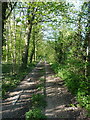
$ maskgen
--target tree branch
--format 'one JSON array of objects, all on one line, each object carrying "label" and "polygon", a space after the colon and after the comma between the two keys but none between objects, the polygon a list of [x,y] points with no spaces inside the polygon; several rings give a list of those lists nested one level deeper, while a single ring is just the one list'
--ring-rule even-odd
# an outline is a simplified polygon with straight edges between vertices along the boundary
[{"label": "tree branch", "polygon": [[15,6],[16,6],[17,2],[15,2],[13,6],[11,5],[12,6],[10,11],[6,17],[5,16],[5,20],[8,19],[8,18],[10,15]]}]

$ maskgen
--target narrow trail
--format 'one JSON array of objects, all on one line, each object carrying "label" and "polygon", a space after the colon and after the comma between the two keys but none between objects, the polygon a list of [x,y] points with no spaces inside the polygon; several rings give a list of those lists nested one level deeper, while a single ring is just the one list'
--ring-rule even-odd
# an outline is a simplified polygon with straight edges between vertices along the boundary
[{"label": "narrow trail", "polygon": [[[8,93],[8,95],[7,99],[3,100],[2,105],[2,116],[3,120],[5,119],[3,118],[8,118],[7,120],[11,119],[16,120],[25,119],[25,113],[30,109],[32,105],[31,100],[31,98],[33,94],[42,93],[46,95],[47,106],[46,107],[43,112],[47,117],[48,118],[77,118],[81,117],[81,108],[79,107],[71,107],[70,104],[74,104],[76,102],[74,97],[70,94],[65,86],[63,81],[58,77],[55,77],[55,75],[50,66],[47,62],[43,63],[45,62],[40,61],[37,65],[32,71],[33,72],[29,73],[23,81],[22,80],[19,86],[18,85],[16,89],[12,90],[12,92]],[[38,91],[37,87],[36,87],[39,82],[40,77],[45,79],[45,87],[44,91]],[[40,72],[43,70],[44,70],[44,72]]]},{"label": "narrow trail", "polygon": [[[63,120],[65,117],[65,119],[67,118],[69,120],[74,120],[72,119],[79,120],[90,120],[90,119],[85,117],[86,111],[79,106],[76,105],[78,104],[74,96],[69,92],[68,91],[67,87],[65,86],[64,81],[60,79],[61,78],[55,76],[55,74],[52,70],[49,64],[47,63],[45,64],[46,74],[46,97],[47,105],[45,111],[45,113],[44,113],[47,117],[48,118],[54,118],[52,119],[57,118],[54,120],[58,120],[62,119]],[[73,105],[75,106],[72,106]]]},{"label": "narrow trail", "polygon": [[7,99],[3,100],[2,103],[2,117],[3,119],[6,118],[9,120],[10,119],[17,120],[21,118],[22,119],[20,120],[25,119],[25,114],[31,107],[31,99],[32,95],[37,93],[38,91],[38,90],[36,86],[38,83],[40,78],[43,77],[43,74],[39,72],[44,69],[44,63],[40,62],[39,62],[35,68],[33,69],[31,73],[29,73],[16,89],[12,90],[12,92],[8,93],[8,95]]},{"label": "narrow trail", "polygon": [[77,102],[77,100],[76,102],[74,95],[73,97],[69,91],[68,93],[68,90],[64,84],[64,80],[63,82],[59,77],[55,77],[55,75],[51,68],[50,69],[50,65],[46,63],[46,68],[45,66],[46,70],[46,96],[47,106],[45,110],[45,114],[47,117],[48,118],[56,118],[56,120],[60,120],[62,117],[62,119],[64,118],[71,119],[73,120],[74,118],[78,120],[82,119],[84,118],[84,114],[81,108],[80,107],[76,107],[74,105],[72,108],[71,104],[75,104],[76,106]]}]

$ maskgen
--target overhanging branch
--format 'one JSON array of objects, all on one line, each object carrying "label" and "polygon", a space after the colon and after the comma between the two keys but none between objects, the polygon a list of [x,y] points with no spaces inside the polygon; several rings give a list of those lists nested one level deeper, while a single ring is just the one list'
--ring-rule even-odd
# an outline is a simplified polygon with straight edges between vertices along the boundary
[{"label": "overhanging branch", "polygon": [[16,6],[17,2],[15,2],[13,6],[11,5],[12,6],[10,11],[6,17],[5,16],[5,20],[8,19],[8,18],[10,15],[15,6]]}]

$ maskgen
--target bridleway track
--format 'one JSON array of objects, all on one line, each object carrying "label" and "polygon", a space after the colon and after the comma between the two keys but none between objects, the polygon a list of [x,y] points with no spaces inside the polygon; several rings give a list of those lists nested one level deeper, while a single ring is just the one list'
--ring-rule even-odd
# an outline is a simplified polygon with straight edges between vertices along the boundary
[{"label": "bridleway track", "polygon": [[[61,78],[55,76],[55,74],[48,63],[45,61],[40,61],[37,65],[25,78],[15,89],[8,93],[8,97],[4,100],[3,99],[2,106],[2,116],[3,120],[4,120],[4,118],[16,120],[21,119],[25,119],[25,113],[32,107],[31,100],[32,95],[38,93],[38,90],[36,86],[38,84],[39,80],[39,79],[43,77],[45,79],[44,84],[45,89],[41,93],[43,92],[44,95],[46,95],[47,106],[46,107],[43,111],[44,114],[50,119],[55,118],[59,120],[62,119],[62,120],[65,118],[69,119],[73,119],[75,118],[77,120],[82,119],[84,118],[84,114],[82,109],[78,106],[77,105],[77,100],[76,102],[74,95],[73,97],[69,91],[68,93],[68,90],[64,83],[64,81],[60,79]],[[39,72],[43,70],[44,70],[43,74],[40,74],[43,72]],[[70,106],[73,104],[75,104],[75,106]]]}]

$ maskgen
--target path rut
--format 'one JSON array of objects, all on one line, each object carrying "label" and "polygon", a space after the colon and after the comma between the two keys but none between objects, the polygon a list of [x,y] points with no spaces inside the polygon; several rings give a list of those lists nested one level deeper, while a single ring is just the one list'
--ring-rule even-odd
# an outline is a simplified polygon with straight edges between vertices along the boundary
[{"label": "path rut", "polygon": [[[45,87],[44,91],[40,91],[45,93],[42,93],[46,95],[46,97],[47,105],[43,112],[47,117],[48,118],[59,120],[63,118],[72,119],[72,120],[75,118],[78,120],[79,120],[79,118],[83,119],[84,117],[84,113],[82,116],[81,113],[83,113],[81,108],[79,107],[71,106],[71,104],[76,104],[77,102],[75,99],[67,89],[64,83],[60,78],[55,76],[55,74],[52,70],[50,66],[46,61],[45,63],[41,61],[39,63],[31,73],[27,75],[25,79],[21,82],[19,86],[11,92],[9,93],[7,99],[3,100],[2,105],[2,114],[3,120],[4,120],[4,118],[16,120],[25,119],[25,113],[32,107],[31,100],[32,95],[38,93],[38,88],[37,90],[36,86],[39,82],[39,79],[43,77],[46,79],[45,82]],[[41,70],[45,70],[46,71],[46,75],[45,73],[41,74],[40,72]]]},{"label": "path rut", "polygon": [[38,91],[37,87],[35,86],[37,85],[39,81],[38,81],[40,77],[43,77],[43,74],[40,74],[40,71],[44,69],[44,64],[41,60],[37,65],[32,71],[33,72],[30,72],[20,84],[21,85],[18,85],[16,89],[12,90],[13,91],[7,94],[9,96],[4,100],[2,102],[2,119],[4,120],[5,118],[9,120],[13,119],[14,120],[18,120],[18,119],[20,120],[25,119],[25,114],[30,108],[31,110],[31,99],[32,95],[37,93]]},{"label": "path rut", "polygon": [[68,93],[68,90],[64,83],[64,81],[62,81],[59,77],[55,77],[55,75],[51,68],[50,67],[50,66],[47,62],[46,64],[46,96],[47,106],[45,110],[45,114],[47,117],[48,118],[56,118],[56,120],[58,119],[59,120],[62,118],[72,119],[73,120],[74,118],[78,120],[79,119],[81,118],[82,120],[84,117],[84,115],[81,108],[78,106],[77,108],[77,106],[73,106],[73,107],[70,105],[74,104],[76,105],[77,104],[77,100],[76,102],[74,95],[73,97],[69,91]]}]

